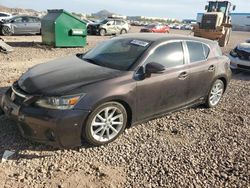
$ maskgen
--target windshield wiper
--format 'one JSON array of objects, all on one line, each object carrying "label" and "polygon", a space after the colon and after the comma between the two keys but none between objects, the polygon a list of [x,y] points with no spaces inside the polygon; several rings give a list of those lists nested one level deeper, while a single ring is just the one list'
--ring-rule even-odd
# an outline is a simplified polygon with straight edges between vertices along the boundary
[{"label": "windshield wiper", "polygon": [[81,58],[84,60],[96,65],[99,65],[99,63],[93,59],[89,58]]}]

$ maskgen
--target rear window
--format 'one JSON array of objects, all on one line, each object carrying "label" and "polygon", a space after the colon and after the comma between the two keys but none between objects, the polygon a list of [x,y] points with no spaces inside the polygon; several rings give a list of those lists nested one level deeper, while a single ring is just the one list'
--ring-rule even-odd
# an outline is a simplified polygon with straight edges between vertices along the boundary
[{"label": "rear window", "polygon": [[189,53],[190,59],[190,63],[192,63],[206,60],[209,54],[210,50],[208,46],[202,43],[198,42],[192,42],[188,41],[186,42]]}]

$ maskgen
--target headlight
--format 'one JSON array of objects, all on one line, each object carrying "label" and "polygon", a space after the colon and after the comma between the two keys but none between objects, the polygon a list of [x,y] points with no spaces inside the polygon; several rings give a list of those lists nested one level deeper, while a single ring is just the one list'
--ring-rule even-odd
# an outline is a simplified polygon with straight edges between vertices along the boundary
[{"label": "headlight", "polygon": [[237,53],[234,48],[230,53],[231,56],[236,57],[239,55]]},{"label": "headlight", "polygon": [[80,99],[86,95],[87,94],[83,94],[81,95],[68,96],[56,97],[48,97],[40,99],[34,104],[37,106],[52,109],[57,109],[62,110],[71,109],[77,104]]}]

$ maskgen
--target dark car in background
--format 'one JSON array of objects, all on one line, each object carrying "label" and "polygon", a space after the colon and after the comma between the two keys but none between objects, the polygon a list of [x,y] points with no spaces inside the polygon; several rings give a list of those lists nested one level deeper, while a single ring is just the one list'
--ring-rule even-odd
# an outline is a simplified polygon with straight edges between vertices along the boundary
[{"label": "dark car in background", "polygon": [[2,20],[0,23],[0,34],[8,36],[8,35],[27,34],[40,34],[41,32],[41,19],[38,17],[32,16],[18,15],[20,16],[15,16],[8,19]]},{"label": "dark car in background", "polygon": [[97,23],[93,23],[89,24],[87,28],[88,30],[88,34],[94,35],[98,35],[102,36],[109,35],[124,34],[126,33],[130,30],[130,26],[126,20],[119,18],[107,18]]},{"label": "dark car in background", "polygon": [[23,136],[36,141],[53,145],[68,147],[79,146],[85,141],[96,146],[109,143],[116,139],[127,127],[162,115],[180,109],[203,103],[208,107],[215,107],[219,102],[230,80],[231,74],[229,57],[223,56],[217,42],[188,36],[145,33],[129,34],[119,36],[102,43],[86,53],[72,56],[37,65],[22,75],[18,81],[14,83],[0,99],[0,105],[6,115],[16,120]]},{"label": "dark car in background", "polygon": [[169,33],[170,31],[170,27],[167,25],[166,25],[159,23],[153,23],[155,24],[150,24],[144,27],[140,30],[140,32],[144,32],[159,33]]}]

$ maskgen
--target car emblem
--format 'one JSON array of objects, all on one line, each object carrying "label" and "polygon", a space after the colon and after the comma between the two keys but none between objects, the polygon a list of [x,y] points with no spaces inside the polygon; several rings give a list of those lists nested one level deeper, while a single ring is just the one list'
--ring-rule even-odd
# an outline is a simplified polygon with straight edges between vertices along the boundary
[{"label": "car emblem", "polygon": [[13,91],[11,94],[11,99],[13,102],[16,98],[15,93]]}]

